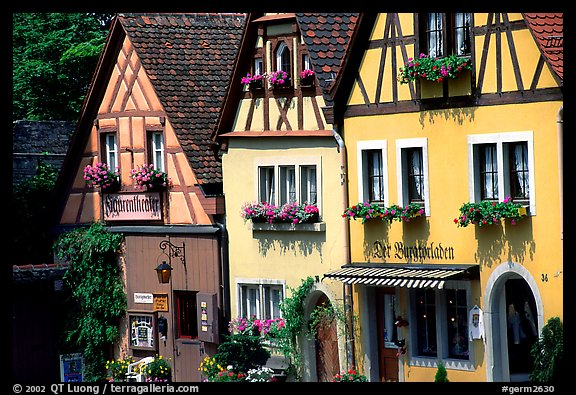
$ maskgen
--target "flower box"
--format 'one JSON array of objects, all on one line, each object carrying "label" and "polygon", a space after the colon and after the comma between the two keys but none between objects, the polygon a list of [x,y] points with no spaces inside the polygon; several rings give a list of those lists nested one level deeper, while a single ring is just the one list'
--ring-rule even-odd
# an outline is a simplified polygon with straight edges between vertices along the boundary
[{"label": "flower box", "polygon": [[145,186],[148,191],[162,191],[172,186],[172,181],[165,172],[155,169],[153,164],[145,164],[131,171],[131,177],[135,180],[137,188],[143,189]]},{"label": "flower box", "polygon": [[88,187],[95,188],[100,188],[102,192],[115,192],[119,190],[121,185],[120,182],[120,175],[118,169],[113,172],[106,163],[98,163],[93,166],[87,165],[84,169],[84,179]]},{"label": "flower box", "polygon": [[291,85],[291,81],[289,76],[288,73],[282,70],[278,70],[269,74],[268,77],[267,77],[273,89],[290,87]]},{"label": "flower box", "polygon": [[512,201],[511,197],[507,197],[503,202],[489,201],[483,201],[476,203],[464,203],[460,208],[460,215],[452,221],[459,227],[465,227],[471,224],[481,226],[500,224],[502,220],[509,219],[513,226],[520,220],[528,215],[528,211],[527,207]]},{"label": "flower box", "polygon": [[319,212],[318,207],[314,204],[308,204],[306,203],[300,204],[296,202],[287,203],[280,207],[265,202],[255,203],[248,202],[242,206],[241,214],[245,221],[250,221],[253,223],[266,223],[270,224],[274,223],[278,224],[285,223],[289,225],[299,224],[314,223],[319,221]]},{"label": "flower box", "polygon": [[299,74],[299,82],[301,87],[305,88],[314,86],[315,79],[314,75],[314,71],[310,69],[303,69]]},{"label": "flower box", "polygon": [[394,204],[388,207],[382,205],[377,203],[359,202],[359,203],[350,207],[345,209],[342,217],[355,220],[360,219],[364,225],[367,220],[376,219],[380,219],[389,223],[393,221],[405,222],[409,222],[414,218],[420,217],[425,213],[424,208],[417,204],[413,203],[409,204],[404,207]]},{"label": "flower box", "polygon": [[401,84],[406,84],[413,81],[418,78],[433,82],[441,82],[446,79],[456,79],[463,71],[472,69],[471,59],[469,57],[452,55],[440,58],[433,58],[421,53],[418,59],[408,58],[408,62],[401,68],[398,78]]},{"label": "flower box", "polygon": [[256,90],[263,89],[264,76],[260,74],[255,74],[253,75],[249,73],[246,76],[242,77],[241,82],[243,85],[247,85],[248,86],[250,90]]}]

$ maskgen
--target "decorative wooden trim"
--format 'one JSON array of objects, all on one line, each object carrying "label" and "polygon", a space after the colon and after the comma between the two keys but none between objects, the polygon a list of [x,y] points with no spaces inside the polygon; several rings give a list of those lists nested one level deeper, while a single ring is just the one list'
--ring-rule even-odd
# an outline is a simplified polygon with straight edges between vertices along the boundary
[{"label": "decorative wooden trim", "polygon": [[505,30],[509,48],[513,67],[516,81],[518,90],[523,91],[524,89],[522,81],[519,63],[516,51],[512,33],[510,29],[510,24],[507,13],[503,13],[502,16],[505,26]]},{"label": "decorative wooden trim", "polygon": [[164,111],[144,110],[137,110],[133,111],[124,111],[101,113],[96,116],[96,120],[104,119],[108,119],[124,117],[166,117],[166,113]]},{"label": "decorative wooden trim", "polygon": [[[116,63],[120,68],[120,74],[115,84],[113,93],[111,97],[116,99],[119,91],[125,76],[126,70],[129,64],[129,60],[134,49],[131,44],[126,54],[123,48],[119,51],[125,54],[124,64],[119,64],[119,60],[116,61]],[[114,104],[115,100],[111,100],[108,108],[108,112],[112,112],[112,108]]]},{"label": "decorative wooden trim", "polygon": [[489,45],[492,33],[492,21],[494,17],[494,13],[489,13],[487,21],[487,28],[485,33],[482,53],[477,84],[477,92],[481,92],[483,84],[487,61]]},{"label": "decorative wooden trim", "polygon": [[317,126],[319,130],[323,130],[325,127],[320,111],[317,101],[317,97],[313,95],[311,100],[313,108],[317,123]]},{"label": "decorative wooden trim", "polygon": [[280,117],[277,122],[276,127],[277,130],[280,130],[283,123],[285,124],[288,130],[292,130],[292,128],[289,122],[287,115],[287,111],[293,98],[293,96],[283,96],[287,99],[286,100],[283,107],[279,99],[279,97],[275,96],[274,99],[278,108],[280,111]]},{"label": "decorative wooden trim", "polygon": [[530,86],[530,90],[532,91],[536,90],[541,74],[545,61],[544,57],[541,53],[540,55],[534,75]]}]

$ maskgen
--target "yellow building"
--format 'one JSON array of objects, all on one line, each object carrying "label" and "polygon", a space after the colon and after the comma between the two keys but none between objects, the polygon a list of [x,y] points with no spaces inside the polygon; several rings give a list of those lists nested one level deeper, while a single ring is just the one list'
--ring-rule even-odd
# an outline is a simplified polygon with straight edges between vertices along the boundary
[{"label": "yellow building", "polygon": [[[327,303],[338,309],[343,309],[343,286],[336,282],[328,284],[321,281],[322,274],[346,264],[347,254],[347,222],[340,215],[347,203],[343,171],[345,160],[342,140],[333,130],[324,113],[331,106],[323,92],[337,73],[356,20],[355,14],[250,14],[231,85],[226,98],[215,139],[223,148],[222,162],[229,242],[230,267],[229,272],[232,316],[273,319],[281,316],[280,304],[309,277],[314,278],[314,286],[304,302],[306,322],[317,306]],[[302,361],[298,366],[303,381],[328,381],[348,364],[343,321],[335,321],[316,333],[316,340],[300,336]],[[247,204],[259,204],[263,202],[279,208],[289,203],[310,204],[318,209],[318,215],[304,223],[262,221],[241,215]],[[324,39],[318,33],[336,32],[339,42],[322,48]],[[276,85],[271,75],[278,70],[286,71],[285,83]],[[301,78],[304,70],[314,71],[312,81]],[[256,75],[268,76],[251,84],[245,79]],[[333,53],[326,56],[328,46]]]},{"label": "yellow building", "polygon": [[[359,319],[355,334],[356,361],[371,381],[433,381],[440,361],[444,363],[450,381],[526,381],[531,370],[530,348],[550,317],[563,317],[562,137],[563,75],[562,66],[563,14],[479,13],[384,13],[375,15],[361,14],[344,67],[335,83],[333,123],[338,125],[346,143],[350,226],[351,263],[336,271],[327,271],[324,282],[337,281],[353,285],[354,310]],[[518,218],[469,223],[479,202],[488,201],[490,210],[511,200],[526,209],[527,215]],[[408,220],[386,221],[397,204],[400,208],[416,203],[423,213]],[[358,204],[368,204],[385,218],[361,219]],[[435,57],[444,63],[430,63]]]}]

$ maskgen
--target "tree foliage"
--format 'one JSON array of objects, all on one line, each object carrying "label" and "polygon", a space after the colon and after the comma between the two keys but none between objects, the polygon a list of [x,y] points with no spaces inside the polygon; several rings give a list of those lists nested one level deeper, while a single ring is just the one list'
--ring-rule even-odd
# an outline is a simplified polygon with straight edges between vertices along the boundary
[{"label": "tree foliage", "polygon": [[119,319],[125,315],[127,303],[119,266],[117,260],[117,254],[123,240],[123,236],[106,230],[103,224],[95,223],[87,228],[79,228],[62,234],[56,243],[55,248],[58,257],[67,262],[68,266],[64,278],[79,306],[69,323],[69,331],[66,339],[70,347],[82,351],[85,362],[85,380],[90,381],[100,381],[106,376],[105,366],[112,344],[119,338]]},{"label": "tree foliage", "polygon": [[112,14],[76,13],[13,13],[13,120],[76,120],[80,110],[106,38]]}]

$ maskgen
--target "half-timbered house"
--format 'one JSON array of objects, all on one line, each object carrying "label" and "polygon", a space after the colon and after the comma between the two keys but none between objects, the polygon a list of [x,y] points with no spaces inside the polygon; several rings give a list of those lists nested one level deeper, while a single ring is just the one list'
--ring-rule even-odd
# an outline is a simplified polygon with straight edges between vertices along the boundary
[{"label": "half-timbered house", "polygon": [[[361,15],[342,69],[331,91],[334,98],[334,123],[338,125],[346,143],[349,205],[351,263],[325,276],[354,286],[354,305],[362,330],[356,345],[358,363],[371,381],[433,381],[440,361],[446,366],[449,381],[526,381],[532,369],[530,349],[549,317],[563,317],[562,144],[563,71],[563,15],[551,13],[383,13]],[[509,218],[473,218],[479,207],[502,207],[511,201],[523,206]],[[361,221],[356,215],[358,205],[369,205],[379,215]],[[409,204],[418,206],[417,216],[396,216]],[[382,220],[394,215],[399,221]]]},{"label": "half-timbered house", "polygon": [[[342,285],[336,281],[329,284],[320,281],[323,273],[347,263],[347,224],[340,215],[346,203],[344,173],[345,155],[343,143],[324,114],[331,112],[332,103],[327,92],[338,72],[357,19],[357,14],[284,14],[250,14],[248,19],[232,81],[228,90],[215,136],[223,151],[222,160],[230,252],[230,295],[232,316],[271,319],[281,317],[280,304],[309,277],[316,279],[313,289],[305,301],[305,319],[309,320],[312,311],[326,302],[341,310],[344,306]],[[302,335],[301,346],[302,361],[297,367],[303,381],[328,381],[346,365],[350,351],[343,335],[345,323],[335,320],[326,325],[320,325],[313,341]],[[285,216],[276,210],[301,205],[300,212],[309,209],[317,214],[301,223],[299,215]],[[249,211],[256,206],[279,214],[256,219]],[[283,83],[273,76],[282,72]]]},{"label": "half-timbered house", "polygon": [[[227,276],[227,247],[222,190],[222,171],[211,140],[239,44],[244,24],[244,14],[118,14],[114,20],[84,105],[62,173],[61,209],[58,213],[58,222],[63,230],[102,221],[110,231],[123,233],[125,242],[119,260],[124,277],[129,310],[121,328],[122,338],[114,351],[117,358],[132,356],[136,359],[159,354],[171,362],[174,381],[200,381],[198,368],[204,355],[214,353],[229,319],[229,302],[225,285]],[[120,181],[115,189],[91,188],[85,180],[85,168],[103,163],[113,172],[118,169]],[[161,174],[166,182],[161,185],[139,185],[137,177],[132,175],[144,166]],[[160,284],[155,269],[164,264],[171,266],[171,280]]]}]

